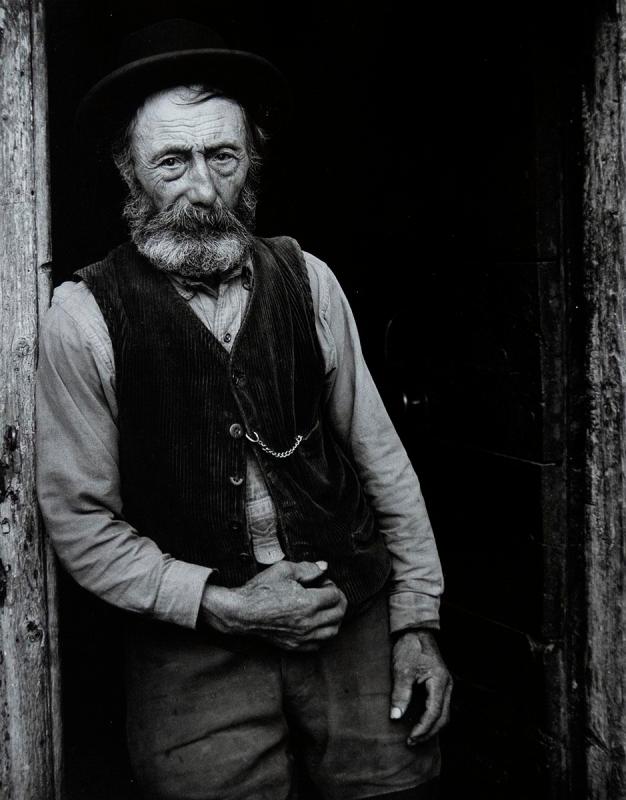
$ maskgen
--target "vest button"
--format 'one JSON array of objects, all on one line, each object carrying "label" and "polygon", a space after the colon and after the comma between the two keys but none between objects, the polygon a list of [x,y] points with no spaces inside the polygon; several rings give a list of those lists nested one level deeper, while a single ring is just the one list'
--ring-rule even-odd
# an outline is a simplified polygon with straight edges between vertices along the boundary
[{"label": "vest button", "polygon": [[224,336],[222,340],[226,343],[230,343],[232,338],[231,334],[227,332]]},{"label": "vest button", "polygon": [[240,522],[236,521],[232,521],[229,525],[230,530],[235,533],[239,532],[242,528],[242,526]]},{"label": "vest button", "polygon": [[233,423],[229,428],[229,433],[231,437],[237,439],[242,437],[244,432],[242,426],[238,423]]},{"label": "vest button", "polygon": [[240,560],[244,562],[249,562],[252,560],[252,556],[247,552],[243,552],[239,554],[239,556]]},{"label": "vest button", "polygon": [[231,483],[235,486],[239,486],[242,485],[243,481],[243,477],[239,476],[230,476],[229,479]]}]

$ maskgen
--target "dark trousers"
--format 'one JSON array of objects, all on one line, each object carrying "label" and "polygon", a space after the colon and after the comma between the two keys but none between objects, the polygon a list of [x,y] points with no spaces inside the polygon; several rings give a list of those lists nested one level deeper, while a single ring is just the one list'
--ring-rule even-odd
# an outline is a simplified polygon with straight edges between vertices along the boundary
[{"label": "dark trousers", "polygon": [[250,641],[235,651],[199,633],[162,626],[140,628],[128,643],[127,699],[129,748],[136,779],[149,800],[286,800],[291,795],[295,777],[303,769],[319,799],[338,800],[433,798],[434,794],[417,794],[417,788],[438,775],[439,753],[436,740],[409,749],[405,741],[416,719],[389,720],[391,686],[387,596],[384,592],[361,614],[344,622],[338,635],[315,653],[290,653]]}]

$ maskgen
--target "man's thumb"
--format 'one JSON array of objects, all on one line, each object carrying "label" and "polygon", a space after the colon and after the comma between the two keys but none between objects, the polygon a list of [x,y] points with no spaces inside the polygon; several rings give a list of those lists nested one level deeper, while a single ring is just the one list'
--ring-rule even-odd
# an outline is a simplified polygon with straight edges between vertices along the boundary
[{"label": "man's thumb", "polygon": [[293,567],[292,578],[302,584],[306,585],[320,578],[324,573],[328,566],[326,562],[322,561],[314,562],[296,562]]},{"label": "man's thumb", "polygon": [[392,720],[401,718],[404,714],[411,700],[413,685],[413,675],[404,670],[402,671],[394,671],[393,684],[391,699],[390,717]]}]

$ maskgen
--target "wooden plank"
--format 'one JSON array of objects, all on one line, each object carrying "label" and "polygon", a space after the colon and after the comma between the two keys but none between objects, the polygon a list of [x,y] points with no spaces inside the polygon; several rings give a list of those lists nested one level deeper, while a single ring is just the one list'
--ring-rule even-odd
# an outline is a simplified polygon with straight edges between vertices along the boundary
[{"label": "wooden plank", "polygon": [[624,582],[624,552],[626,545],[626,519],[624,501],[626,486],[626,437],[624,405],[626,394],[626,344],[623,303],[626,284],[624,224],[626,217],[625,119],[624,85],[626,80],[624,30],[626,19],[626,0],[613,0],[595,3],[596,19],[586,25],[593,33],[591,69],[584,86],[584,252],[590,325],[588,343],[588,369],[590,412],[587,445],[586,585],[588,609],[587,614],[586,759],[588,799],[605,800],[626,796],[626,724],[624,700],[626,693],[626,589]]},{"label": "wooden plank", "polygon": [[[47,63],[45,47],[46,37],[45,0],[32,0],[31,37],[32,45],[33,105],[35,209],[38,275],[37,273],[37,302],[39,323],[51,302],[52,290],[51,259],[51,217]],[[61,695],[61,665],[59,641],[59,605],[56,558],[49,538],[45,537],[45,564],[50,685],[51,738],[53,763],[53,782],[55,800],[61,800],[63,789],[63,741]],[[43,529],[43,524],[39,518],[39,524]]]},{"label": "wooden plank", "polygon": [[34,391],[39,301],[46,303],[49,296],[49,277],[38,272],[38,265],[49,258],[45,61],[41,0],[1,0],[0,5],[0,110],[2,129],[0,140],[0,214],[2,222],[0,241],[0,373],[3,377],[0,396],[0,637],[2,668],[0,672],[0,796],[5,800],[46,800],[60,796],[60,761],[60,737],[56,677],[53,683],[51,667],[56,658],[56,623],[48,602],[54,603],[54,579],[49,552],[39,520],[34,489]]}]

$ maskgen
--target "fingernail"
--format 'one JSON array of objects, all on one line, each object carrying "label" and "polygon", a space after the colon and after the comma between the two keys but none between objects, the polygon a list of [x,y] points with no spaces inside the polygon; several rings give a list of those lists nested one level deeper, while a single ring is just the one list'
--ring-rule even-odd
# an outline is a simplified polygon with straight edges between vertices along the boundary
[{"label": "fingernail", "polygon": [[318,567],[321,571],[323,571],[327,570],[328,566],[327,562],[325,561],[321,561],[321,560],[315,562]]},{"label": "fingernail", "polygon": [[402,716],[402,712],[400,708],[396,707],[392,707],[390,713],[390,718],[394,720],[400,719]]}]

